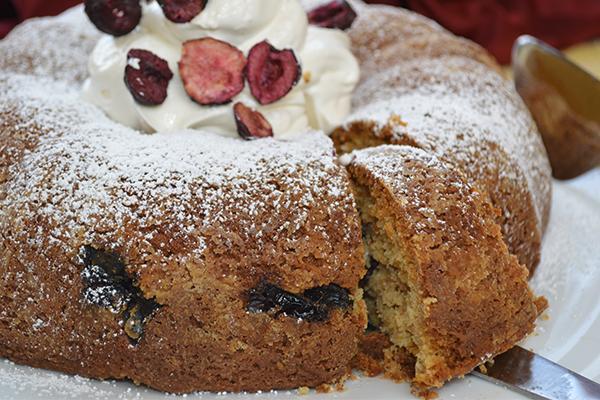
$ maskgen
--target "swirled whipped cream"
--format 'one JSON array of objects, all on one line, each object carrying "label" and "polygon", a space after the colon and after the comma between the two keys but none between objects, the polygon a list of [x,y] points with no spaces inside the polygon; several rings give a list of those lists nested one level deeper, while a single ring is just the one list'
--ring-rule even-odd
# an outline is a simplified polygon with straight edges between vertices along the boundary
[{"label": "swirled whipped cream", "polygon": [[[229,136],[238,136],[233,111],[233,103],[239,101],[261,112],[272,125],[275,137],[288,137],[311,128],[329,132],[339,125],[350,112],[352,93],[359,79],[359,66],[351,52],[349,39],[343,31],[309,26],[305,11],[298,0],[210,0],[203,11],[189,23],[177,24],[168,20],[157,3],[144,4],[143,17],[135,31],[123,37],[104,36],[93,51],[89,63],[90,76],[83,87],[83,98],[100,107],[114,120],[134,128],[151,132],[180,130],[188,128],[208,130]],[[281,49],[293,49],[302,66],[303,77],[289,94],[272,104],[263,106],[254,99],[247,85],[231,104],[216,106],[202,106],[194,102],[185,91],[178,68],[184,41],[210,36],[228,42],[247,54],[254,45],[266,39],[275,47]],[[148,50],[167,61],[175,76],[169,84],[167,98],[160,106],[148,106],[136,103],[123,81],[128,51],[134,48]]]}]

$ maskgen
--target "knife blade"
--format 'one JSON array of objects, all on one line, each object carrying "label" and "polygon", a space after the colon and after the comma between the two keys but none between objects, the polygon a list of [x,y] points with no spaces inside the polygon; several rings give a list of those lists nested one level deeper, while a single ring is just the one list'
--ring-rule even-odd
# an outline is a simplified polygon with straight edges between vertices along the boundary
[{"label": "knife blade", "polygon": [[510,350],[500,355],[495,357],[492,365],[486,366],[487,370],[485,374],[475,370],[472,374],[491,382],[515,391],[532,399],[551,400],[600,400],[600,384],[584,377],[545,358],[518,346],[516,346]]}]

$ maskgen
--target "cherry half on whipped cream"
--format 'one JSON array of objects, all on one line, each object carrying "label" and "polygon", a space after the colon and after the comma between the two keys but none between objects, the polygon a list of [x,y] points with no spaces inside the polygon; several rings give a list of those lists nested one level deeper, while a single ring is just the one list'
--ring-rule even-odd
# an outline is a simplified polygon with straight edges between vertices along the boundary
[{"label": "cherry half on whipped cream", "polygon": [[189,22],[197,16],[206,6],[207,0],[158,0],[158,3],[162,9],[166,18],[175,23],[185,23]]},{"label": "cherry half on whipped cream", "polygon": [[173,74],[169,67],[167,61],[146,50],[138,49],[131,49],[127,55],[127,65],[125,71],[125,82],[131,94],[138,103],[146,105],[159,105],[163,103],[167,97],[167,91],[170,80],[173,78]]},{"label": "cherry half on whipped cream", "polygon": [[287,95],[298,82],[302,73],[302,70],[294,51],[290,49],[278,50],[265,40],[253,46],[248,55],[248,62],[245,73],[250,87],[251,93],[261,105],[271,104]]},{"label": "cherry half on whipped cream", "polygon": [[334,0],[308,12],[309,23],[320,27],[345,30],[350,28],[357,16],[356,13],[347,1],[343,0]]},{"label": "cherry half on whipped cream", "polygon": [[259,138],[272,137],[273,133],[272,126],[261,113],[248,107],[241,102],[237,102],[234,106],[234,115],[238,132],[241,137],[246,140],[250,140]]},{"label": "cherry half on whipped cream", "polygon": [[[203,0],[203,10],[192,2],[162,0],[162,5],[157,1],[137,0],[130,4],[140,4],[143,16],[136,27],[124,37],[103,34],[90,57],[89,69],[90,75],[83,86],[83,98],[99,107],[112,119],[137,130],[149,132],[178,131],[188,129],[210,132],[225,136],[239,137],[237,122],[234,116],[234,105],[239,102],[261,114],[269,123],[275,138],[291,138],[312,129],[330,133],[351,111],[351,95],[359,79],[359,65],[351,50],[350,37],[339,29],[326,29],[310,24],[300,0]],[[127,54],[131,49],[144,50],[167,62],[174,76],[149,73],[138,63],[143,57],[128,59]],[[185,17],[193,19],[186,23],[178,23],[167,18],[169,5],[185,8],[185,4],[197,7]],[[119,0],[85,0],[108,6]],[[145,83],[155,91],[151,92],[141,82]]]},{"label": "cherry half on whipped cream", "polygon": [[131,32],[139,23],[142,16],[142,9],[139,0],[85,0],[85,11],[91,21],[100,31],[115,36],[122,36]]},{"label": "cherry half on whipped cream", "polygon": [[186,92],[196,102],[202,105],[217,105],[229,103],[233,97],[240,93],[244,87],[244,69],[246,65],[246,58],[241,51],[229,43],[209,37],[188,41],[183,44],[183,50],[179,66],[180,73]]}]

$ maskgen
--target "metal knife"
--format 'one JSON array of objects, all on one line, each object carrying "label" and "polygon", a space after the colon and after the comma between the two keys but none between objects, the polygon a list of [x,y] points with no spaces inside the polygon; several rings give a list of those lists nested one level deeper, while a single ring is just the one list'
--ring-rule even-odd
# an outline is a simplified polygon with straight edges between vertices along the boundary
[{"label": "metal knife", "polygon": [[586,378],[528,350],[516,346],[510,350],[494,358],[493,366],[486,366],[488,372],[484,374],[476,370],[472,374],[491,382],[515,391],[532,399],[551,400],[600,400],[600,384]]}]

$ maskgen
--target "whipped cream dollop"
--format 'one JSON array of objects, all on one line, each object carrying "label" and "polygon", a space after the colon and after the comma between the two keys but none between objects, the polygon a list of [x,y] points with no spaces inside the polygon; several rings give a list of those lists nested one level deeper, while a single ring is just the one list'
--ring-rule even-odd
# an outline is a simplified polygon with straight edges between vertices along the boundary
[{"label": "whipped cream dollop", "polygon": [[[261,112],[272,125],[275,137],[288,137],[311,128],[330,132],[343,121],[350,111],[352,93],[359,79],[359,65],[351,52],[349,38],[343,31],[309,26],[305,11],[298,0],[210,0],[203,11],[189,23],[177,24],[168,20],[157,3],[144,4],[142,22],[132,33],[122,37],[105,36],[99,41],[90,58],[89,65],[90,76],[83,87],[83,98],[100,107],[114,120],[134,128],[151,132],[190,129],[207,129],[226,136],[238,136],[233,111],[233,104],[239,101]],[[234,98],[231,104],[216,106],[202,106],[194,102],[185,91],[178,68],[184,41],[210,36],[228,42],[247,54],[254,45],[266,39],[278,49],[293,49],[302,66],[303,76],[291,92],[271,105],[260,105],[251,94],[247,84],[242,92]],[[135,102],[124,81],[128,50],[135,48],[148,50],[167,61],[174,75],[169,85],[166,101],[158,106],[146,106]]]}]

